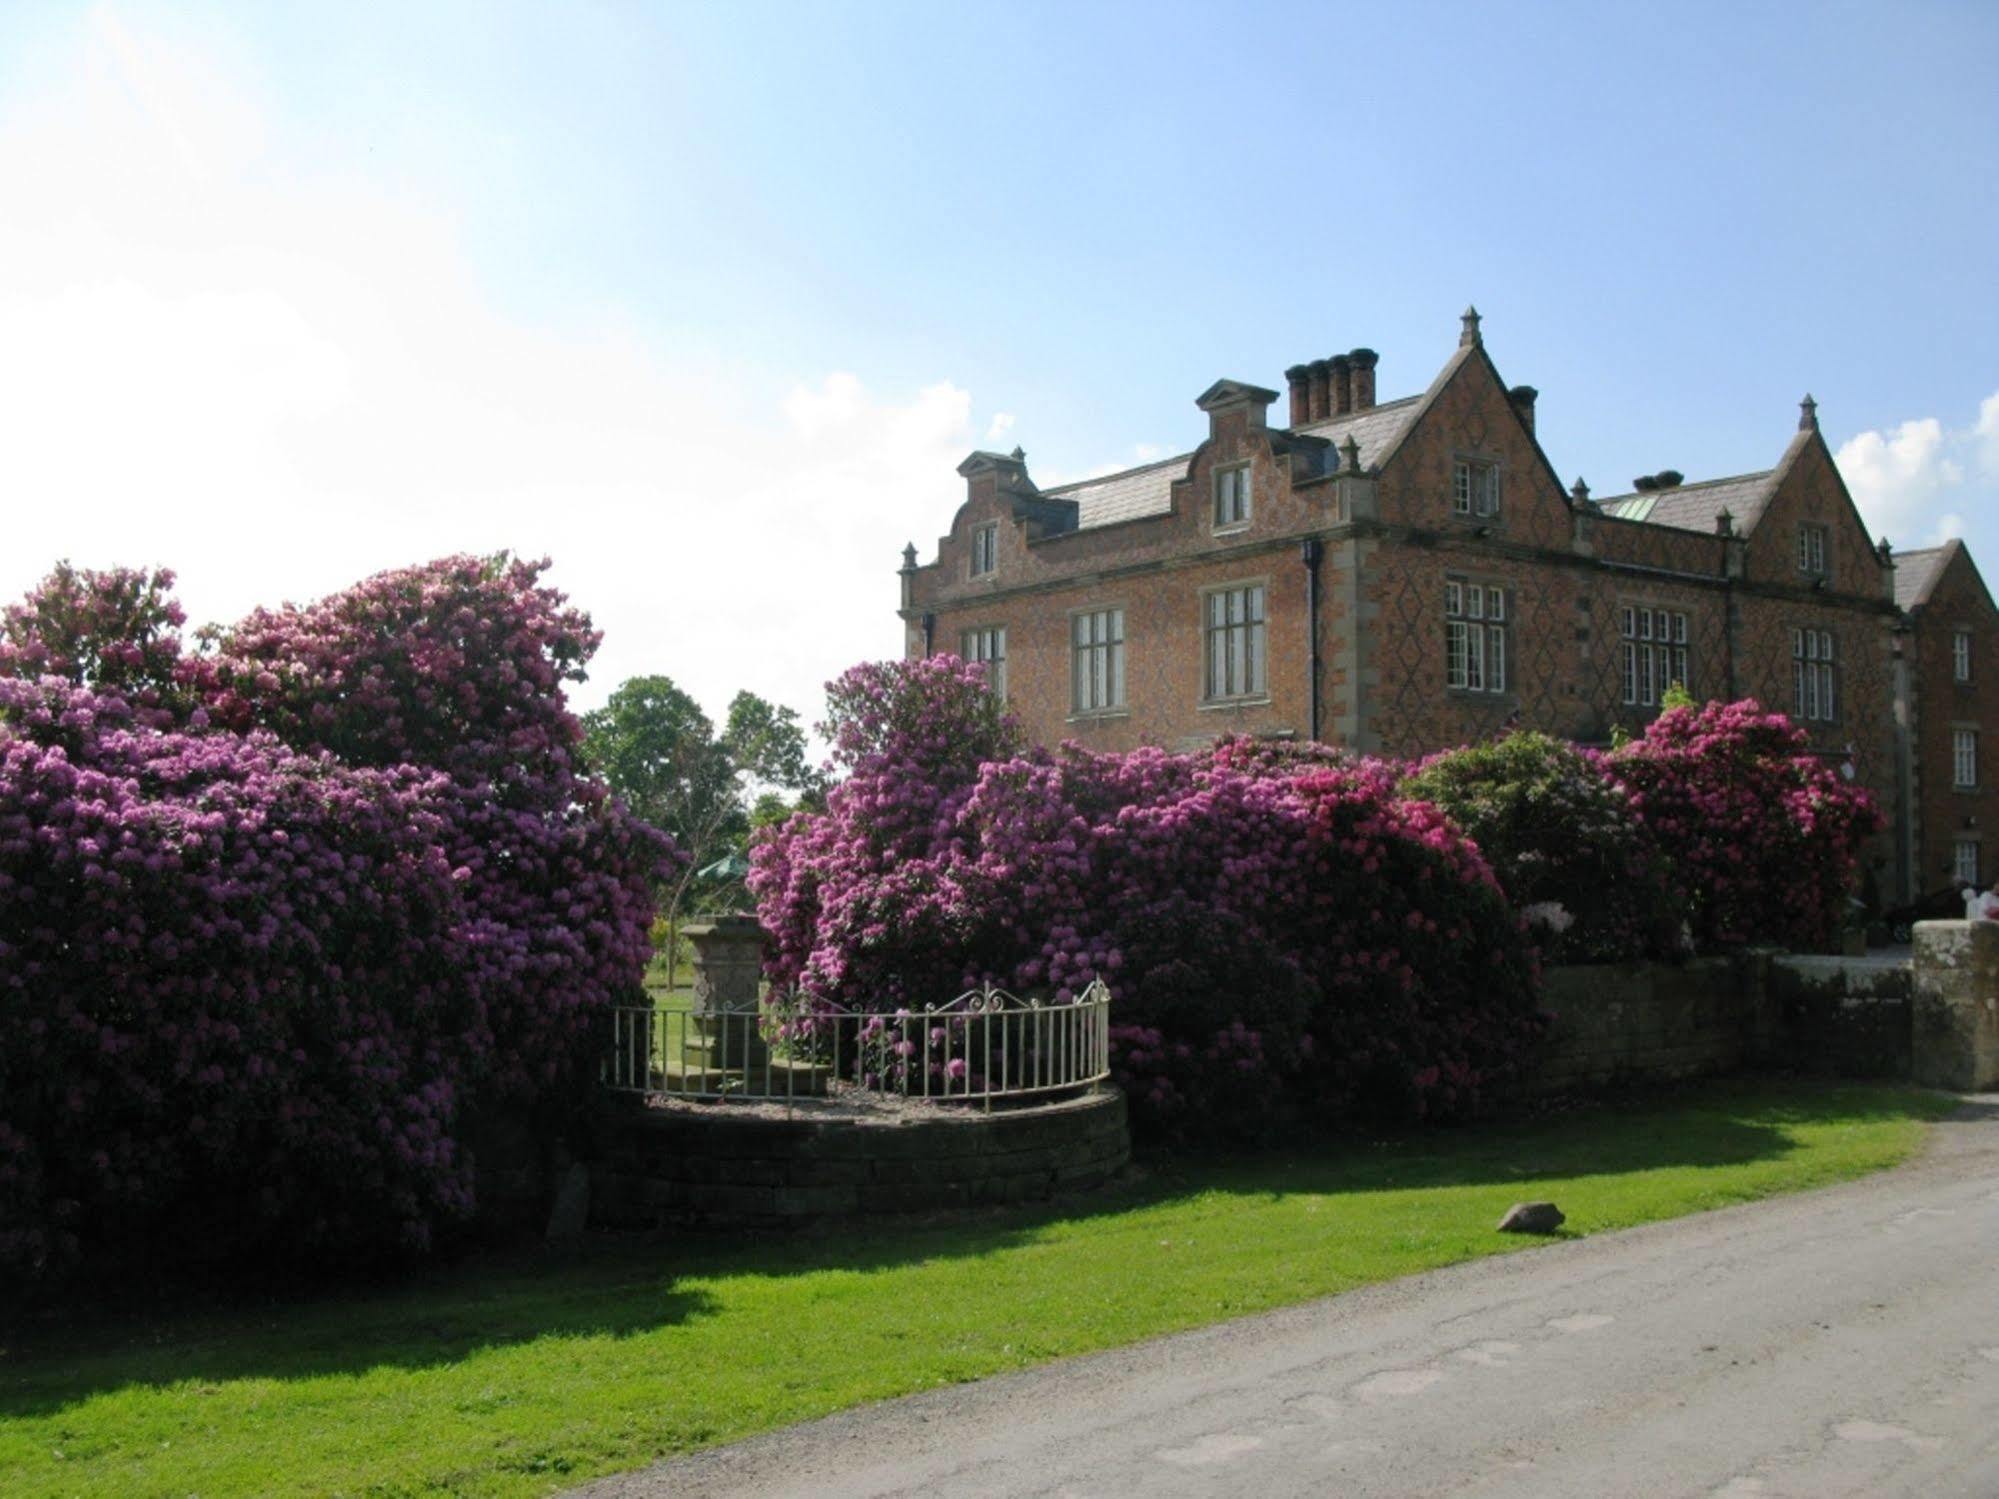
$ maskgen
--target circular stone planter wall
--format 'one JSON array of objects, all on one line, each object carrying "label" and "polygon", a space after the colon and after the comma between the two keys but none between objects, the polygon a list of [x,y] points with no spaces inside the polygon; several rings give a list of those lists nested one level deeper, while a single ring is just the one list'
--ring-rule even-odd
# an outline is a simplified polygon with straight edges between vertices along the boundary
[{"label": "circular stone planter wall", "polygon": [[821,1220],[1043,1201],[1105,1184],[1130,1158],[1125,1096],[1113,1088],[1076,1098],[990,1113],[935,1105],[857,1114],[827,1106],[799,1106],[788,1119],[778,1106],[667,1102],[621,1112],[611,1124],[607,1150],[592,1172],[592,1221],[607,1228],[695,1224],[737,1227],[798,1226]]}]

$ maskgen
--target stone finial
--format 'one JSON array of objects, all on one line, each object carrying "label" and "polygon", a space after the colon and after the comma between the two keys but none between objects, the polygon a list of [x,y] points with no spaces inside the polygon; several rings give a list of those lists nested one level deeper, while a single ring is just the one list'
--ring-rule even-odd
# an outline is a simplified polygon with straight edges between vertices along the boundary
[{"label": "stone finial", "polygon": [[1879,539],[1876,550],[1877,555],[1883,565],[1892,564],[1893,556],[1892,548],[1888,538],[1885,535]]},{"label": "stone finial", "polygon": [[1469,305],[1461,317],[1461,328],[1460,347],[1476,345],[1482,342],[1480,330],[1480,315],[1475,306]]},{"label": "stone finial", "polygon": [[902,553],[902,571],[909,572],[916,570],[917,564],[917,550],[912,543],[907,543]]},{"label": "stone finial", "polygon": [[1717,514],[1715,520],[1715,530],[1717,535],[1723,537],[1732,537],[1734,533],[1734,518],[1732,512],[1724,506]]},{"label": "stone finial", "polygon": [[1585,480],[1579,476],[1572,487],[1570,493],[1571,497],[1577,505],[1587,505],[1590,501],[1590,489]]},{"label": "stone finial", "polygon": [[1355,437],[1350,431],[1340,446],[1342,457],[1342,470],[1351,475],[1357,475],[1360,471],[1360,447]]},{"label": "stone finial", "polygon": [[1024,463],[1026,456],[1024,449],[1018,445],[1012,451],[1010,455],[1012,459],[1016,462]]},{"label": "stone finial", "polygon": [[1818,430],[1817,410],[1817,403],[1808,392],[1800,403],[1800,411],[1799,430]]}]

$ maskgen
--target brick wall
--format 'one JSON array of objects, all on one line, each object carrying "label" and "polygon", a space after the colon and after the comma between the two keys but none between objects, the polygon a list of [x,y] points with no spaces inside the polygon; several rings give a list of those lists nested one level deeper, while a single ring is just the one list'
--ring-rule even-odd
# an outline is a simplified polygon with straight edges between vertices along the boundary
[{"label": "brick wall", "polygon": [[[1987,740],[1999,732],[1999,619],[1967,551],[1955,549],[1926,600],[1914,613],[1911,646],[1918,733],[1911,774],[1916,807],[1916,886],[1921,893],[1949,888],[1953,884],[1955,844],[1960,838],[1980,843],[1979,881],[1987,887],[1999,878],[1999,739]],[[1952,730],[1960,726],[1980,726],[1976,790],[1955,786]],[[1955,681],[1952,641],[1960,628],[1972,632],[1970,681]]]}]

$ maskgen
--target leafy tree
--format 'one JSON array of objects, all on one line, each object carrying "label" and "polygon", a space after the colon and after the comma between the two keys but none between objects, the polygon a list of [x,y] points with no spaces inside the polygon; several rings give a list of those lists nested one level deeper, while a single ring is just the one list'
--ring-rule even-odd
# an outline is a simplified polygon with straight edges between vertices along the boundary
[{"label": "leafy tree", "polygon": [[756,823],[746,802],[747,787],[760,784],[767,800],[778,787],[805,795],[817,794],[818,778],[807,764],[805,737],[794,710],[777,707],[748,691],[737,693],[721,734],[693,698],[663,674],[631,678],[614,691],[606,705],[584,717],[585,755],[639,818],[672,835],[688,860],[658,892],[669,955],[677,953],[678,928],[701,872],[728,855],[741,854]]}]

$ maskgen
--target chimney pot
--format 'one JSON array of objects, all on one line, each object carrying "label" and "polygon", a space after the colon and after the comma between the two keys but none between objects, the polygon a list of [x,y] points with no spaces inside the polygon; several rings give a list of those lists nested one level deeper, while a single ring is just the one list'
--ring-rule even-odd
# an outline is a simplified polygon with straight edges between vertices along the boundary
[{"label": "chimney pot", "polygon": [[1309,365],[1299,364],[1291,367],[1285,371],[1290,397],[1290,425],[1295,428],[1310,422],[1309,389]]},{"label": "chimney pot", "polygon": [[1380,357],[1374,350],[1363,347],[1352,350],[1346,357],[1350,370],[1351,400],[1350,409],[1355,412],[1369,410],[1376,405],[1376,383],[1375,370]]},{"label": "chimney pot", "polygon": [[1538,390],[1530,385],[1523,384],[1512,388],[1508,393],[1511,402],[1530,434],[1535,430],[1536,404],[1538,397]]},{"label": "chimney pot", "polygon": [[1323,421],[1330,413],[1329,388],[1330,369],[1327,360],[1314,360],[1309,367],[1309,406],[1308,419],[1313,422]]},{"label": "chimney pot", "polygon": [[1352,372],[1349,357],[1337,354],[1326,361],[1329,369],[1329,416],[1345,415],[1353,409]]}]

